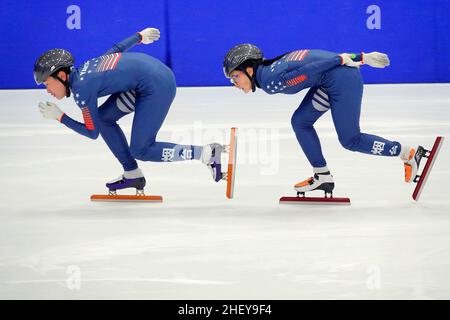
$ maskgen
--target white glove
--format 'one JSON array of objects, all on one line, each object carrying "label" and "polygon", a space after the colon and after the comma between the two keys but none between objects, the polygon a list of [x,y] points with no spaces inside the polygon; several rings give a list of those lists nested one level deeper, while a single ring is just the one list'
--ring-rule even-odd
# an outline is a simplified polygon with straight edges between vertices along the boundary
[{"label": "white glove", "polygon": [[138,33],[142,36],[142,41],[140,41],[144,44],[149,44],[153,42],[158,40],[160,37],[160,32],[158,29],[154,28],[147,28],[143,30]]},{"label": "white glove", "polygon": [[356,62],[351,59],[351,55],[346,53],[344,53],[339,55],[342,59],[342,65],[345,65],[351,67],[355,67],[359,68],[359,67],[362,63],[361,61],[357,62]]},{"label": "white glove", "polygon": [[386,54],[377,52],[372,52],[370,53],[362,53],[363,57],[363,63],[376,68],[383,68],[390,65],[390,62],[388,57]]},{"label": "white glove", "polygon": [[56,104],[46,101],[48,102],[39,102],[39,107],[40,111],[44,118],[57,120],[60,121],[64,113],[62,112]]}]

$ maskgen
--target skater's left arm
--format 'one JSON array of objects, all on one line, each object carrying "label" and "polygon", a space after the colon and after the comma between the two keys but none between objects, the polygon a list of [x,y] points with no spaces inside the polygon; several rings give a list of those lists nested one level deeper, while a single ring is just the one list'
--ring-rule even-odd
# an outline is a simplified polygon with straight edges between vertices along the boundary
[{"label": "skater's left arm", "polygon": [[81,109],[84,123],[77,122],[65,114],[61,118],[60,122],[76,132],[91,139],[96,139],[99,135],[99,119],[97,101],[97,97],[93,98],[88,98],[84,101],[81,96],[75,101]]},{"label": "skater's left arm", "polygon": [[110,49],[103,54],[109,54],[121,52],[124,52],[130,49],[136,45],[141,43],[148,44],[152,43],[160,38],[160,31],[155,28],[147,28],[142,30],[116,44]]},{"label": "skater's left arm", "polygon": [[99,122],[98,118],[97,99],[92,99],[86,102],[79,100],[79,104],[81,108],[84,120],[84,123],[79,122],[71,118],[62,111],[55,103],[49,102],[39,102],[39,109],[44,118],[56,120],[65,125],[76,132],[87,137],[91,139],[95,139],[99,136],[98,122]]}]

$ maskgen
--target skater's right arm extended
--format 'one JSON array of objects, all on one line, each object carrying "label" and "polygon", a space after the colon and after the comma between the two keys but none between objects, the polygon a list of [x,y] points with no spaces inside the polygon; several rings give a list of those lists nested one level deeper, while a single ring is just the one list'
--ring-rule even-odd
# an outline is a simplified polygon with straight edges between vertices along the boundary
[{"label": "skater's right arm extended", "polygon": [[136,33],[129,37],[116,44],[110,49],[104,53],[104,55],[113,53],[124,52],[130,49],[136,45],[141,43],[148,44],[152,43],[160,38],[160,31],[155,28],[148,28]]},{"label": "skater's right arm extended", "polygon": [[311,62],[304,64],[299,65],[291,70],[287,70],[283,72],[279,75],[281,79],[285,86],[295,86],[297,89],[302,90],[310,85],[304,80],[315,77],[320,74],[331,69],[341,65],[345,65],[353,67],[359,66],[362,62],[353,62],[350,57],[350,54],[337,54],[331,57],[324,58]]}]

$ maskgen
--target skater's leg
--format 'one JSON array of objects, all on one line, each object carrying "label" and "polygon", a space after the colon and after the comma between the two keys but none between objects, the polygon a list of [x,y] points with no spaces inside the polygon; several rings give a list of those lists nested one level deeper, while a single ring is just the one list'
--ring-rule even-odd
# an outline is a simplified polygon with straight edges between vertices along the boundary
[{"label": "skater's leg", "polygon": [[382,137],[370,134],[362,133],[359,127],[362,96],[363,90],[363,84],[359,70],[352,68],[341,68],[339,75],[343,81],[336,81],[336,85],[333,89],[334,94],[330,95],[332,117],[338,136],[339,140],[343,147],[349,150],[368,154],[386,156],[398,156],[401,151],[401,146],[399,142],[388,140]]},{"label": "skater's leg", "polygon": [[156,94],[138,97],[136,102],[136,106],[132,129],[131,141],[130,145],[131,155],[135,158],[143,161],[166,162],[189,160],[195,159],[200,160],[203,146],[185,145],[179,145],[167,142],[156,142],[156,136],[163,123],[175,95],[175,91],[171,92],[160,92]]},{"label": "skater's leg", "polygon": [[328,98],[322,88],[311,88],[303,100],[299,107],[294,113],[291,119],[292,127],[296,135],[298,141],[303,151],[310,163],[315,168],[321,168],[326,167],[326,162],[323,155],[319,138],[314,128],[314,124],[329,108]]},{"label": "skater's leg", "polygon": [[116,122],[121,118],[134,110],[135,91],[112,94],[103,105],[99,108],[100,132],[104,140],[110,149],[122,165],[124,169],[124,174],[113,180],[106,183],[106,187],[110,190],[110,193],[120,189],[131,188],[135,188],[141,192],[145,188],[146,181],[142,172],[138,167],[136,161],[132,156],[127,141],[123,132]]},{"label": "skater's leg", "polygon": [[305,97],[300,106],[294,113],[291,120],[292,126],[301,147],[313,168],[314,176],[294,185],[294,189],[299,192],[303,193],[315,190],[323,190],[328,193],[332,193],[334,186],[333,177],[328,168],[322,152],[319,138],[314,128],[314,124],[323,114],[329,110],[330,106],[328,95],[323,87],[311,88]]},{"label": "skater's leg", "polygon": [[119,93],[111,95],[99,108],[100,122],[100,133],[109,148],[122,165],[125,171],[129,171],[136,170],[138,167],[136,160],[131,154],[125,135],[117,123],[118,120],[127,114],[131,113],[134,107],[131,100],[123,100],[130,96],[131,98],[134,92],[129,92],[127,93]]}]

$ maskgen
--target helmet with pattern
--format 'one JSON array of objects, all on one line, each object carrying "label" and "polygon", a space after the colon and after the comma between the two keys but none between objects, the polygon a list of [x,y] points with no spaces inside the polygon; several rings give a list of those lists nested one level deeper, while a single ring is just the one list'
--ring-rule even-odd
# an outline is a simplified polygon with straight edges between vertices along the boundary
[{"label": "helmet with pattern", "polygon": [[228,51],[224,59],[223,64],[223,70],[226,77],[230,79],[231,72],[237,69],[240,70],[242,65],[246,64],[250,66],[252,63],[257,64],[263,61],[263,53],[259,48],[252,44],[241,44],[237,45]]},{"label": "helmet with pattern", "polygon": [[67,90],[66,96],[69,97],[70,95],[70,91],[68,85],[68,80],[63,81],[62,79],[58,77],[57,73],[63,69],[66,73],[70,73],[70,69],[74,64],[74,59],[71,53],[64,49],[51,49],[42,54],[35,62],[33,72],[35,81],[38,85],[43,83],[49,76],[51,76],[63,83]]}]

